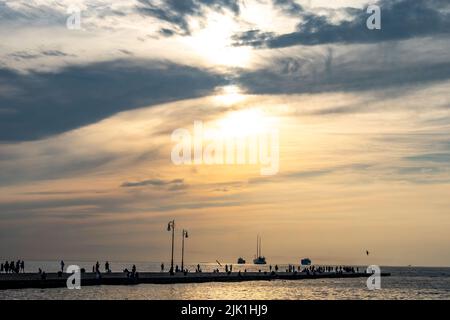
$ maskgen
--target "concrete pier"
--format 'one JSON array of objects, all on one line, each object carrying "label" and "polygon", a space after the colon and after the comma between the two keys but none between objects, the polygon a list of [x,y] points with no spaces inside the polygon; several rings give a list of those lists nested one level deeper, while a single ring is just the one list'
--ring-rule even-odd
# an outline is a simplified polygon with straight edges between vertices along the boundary
[{"label": "concrete pier", "polygon": [[[139,272],[138,277],[134,278],[127,277],[125,273],[122,272],[118,273],[103,273],[99,279],[95,273],[85,273],[81,274],[81,286],[112,285],[160,284],[194,283],[215,282],[231,282],[254,281],[289,280],[319,279],[330,278],[367,278],[371,274],[363,273],[321,273],[313,274],[278,272],[280,273],[249,272],[240,274],[236,272],[230,274],[222,273],[211,273],[207,272],[197,273],[179,273],[172,276],[167,273],[153,272]],[[65,273],[59,276],[57,273],[48,273],[45,280],[41,280],[41,275],[34,273],[26,273],[22,274],[0,274],[0,290],[11,289],[40,288],[65,288],[67,279],[70,275]],[[390,276],[390,273],[382,273],[381,276]]]}]

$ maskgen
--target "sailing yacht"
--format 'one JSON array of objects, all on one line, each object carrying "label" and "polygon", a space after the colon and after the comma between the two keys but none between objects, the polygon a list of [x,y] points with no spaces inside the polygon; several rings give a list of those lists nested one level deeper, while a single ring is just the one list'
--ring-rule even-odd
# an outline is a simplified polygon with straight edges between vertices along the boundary
[{"label": "sailing yacht", "polygon": [[261,253],[261,239],[258,234],[257,239],[257,253],[256,257],[253,261],[254,264],[258,264],[258,265],[262,264],[266,264],[266,259]]}]

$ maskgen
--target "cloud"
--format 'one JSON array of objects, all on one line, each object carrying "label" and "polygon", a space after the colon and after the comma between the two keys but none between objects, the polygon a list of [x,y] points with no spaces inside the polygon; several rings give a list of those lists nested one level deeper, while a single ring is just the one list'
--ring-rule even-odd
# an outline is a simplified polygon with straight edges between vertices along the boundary
[{"label": "cloud", "polygon": [[289,171],[281,173],[275,176],[267,177],[260,177],[252,178],[248,180],[248,184],[261,184],[279,182],[277,183],[283,182],[287,180],[293,180],[293,181],[305,179],[312,179],[321,177],[337,173],[347,172],[366,172],[374,165],[367,163],[354,163],[352,164],[345,164],[337,166],[328,167],[316,169],[309,170]]},{"label": "cloud", "polygon": [[157,186],[176,185],[180,185],[184,184],[184,179],[163,180],[161,179],[149,179],[147,180],[140,181],[134,182],[126,182],[122,183],[121,187],[130,187],[151,186]]},{"label": "cloud", "polygon": [[206,8],[221,12],[223,9],[227,9],[236,14],[238,14],[240,9],[238,0],[167,0],[162,3],[152,0],[138,0],[139,4],[137,7],[138,12],[144,15],[153,17],[168,23],[174,28],[172,29],[162,28],[161,33],[166,36],[169,36],[176,33],[175,29],[179,33],[187,35],[190,34],[189,18],[193,17],[198,18],[203,18],[205,15],[205,10]]},{"label": "cloud", "polygon": [[7,55],[17,60],[27,60],[40,58],[45,57],[60,57],[75,56],[66,53],[59,50],[43,50],[39,52],[27,51],[20,51],[14,52]]},{"label": "cloud", "polygon": [[[352,8],[335,9],[343,15],[350,17],[337,23],[332,22],[329,17],[312,12],[298,11],[301,19],[294,32],[285,34],[268,33],[257,30],[251,30],[235,35],[235,45],[241,45],[258,47],[279,48],[300,45],[312,45],[342,43],[352,44],[361,43],[377,43],[382,41],[401,40],[419,37],[434,36],[450,33],[450,3],[446,0],[418,0],[414,1],[404,0],[382,0],[377,3],[381,9],[381,30],[369,30],[366,26],[368,15],[365,10]],[[283,3],[284,9],[289,1],[274,1]]]},{"label": "cloud", "polygon": [[[5,82],[14,89],[11,94],[0,94],[0,108],[14,111],[0,114],[0,141],[18,141],[38,139],[70,130],[96,122],[121,111],[172,101],[203,96],[213,91],[215,87],[224,83],[223,77],[209,71],[162,61],[146,60],[116,60],[79,66],[71,66],[56,72],[30,72],[25,74],[9,69],[0,69],[0,83]],[[46,54],[60,54],[53,51]]]},{"label": "cloud", "polygon": [[297,15],[304,10],[302,6],[294,1],[295,0],[272,0],[274,6],[281,9],[284,13],[291,15]]},{"label": "cloud", "polygon": [[54,3],[50,4],[40,3],[38,4],[27,1],[0,1],[0,24],[9,24],[18,22],[22,23],[33,24],[47,24],[56,22],[57,23],[65,23],[67,17],[66,10],[68,6],[61,3]]},{"label": "cloud", "polygon": [[450,153],[426,153],[428,154],[423,154],[405,157],[407,158],[404,159],[412,161],[429,162],[442,163],[446,164],[450,164]]},{"label": "cloud", "polygon": [[[408,53],[396,52],[388,52],[389,58],[385,58],[383,54],[384,49],[375,43],[367,48],[350,51],[344,50],[336,53],[332,50],[323,50],[312,57],[276,57],[268,61],[267,65],[257,70],[244,71],[236,77],[236,82],[250,93],[263,94],[290,94],[363,91],[368,90],[387,90],[384,95],[396,88],[398,94],[398,88],[411,88],[418,85],[446,81],[450,78],[450,62],[442,60],[437,53],[430,52],[422,54],[416,47],[425,44],[418,40],[404,48],[411,48]],[[319,114],[345,113],[355,106],[347,107],[332,108],[328,110],[318,110]],[[414,52],[423,59],[416,60]]]}]

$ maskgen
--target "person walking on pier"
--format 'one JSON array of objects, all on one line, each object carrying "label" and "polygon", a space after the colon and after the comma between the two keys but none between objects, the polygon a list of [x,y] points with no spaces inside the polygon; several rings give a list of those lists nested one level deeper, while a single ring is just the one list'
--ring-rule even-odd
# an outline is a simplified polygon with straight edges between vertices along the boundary
[{"label": "person walking on pier", "polygon": [[21,272],[25,273],[25,265],[23,259],[20,264],[20,266]]},{"label": "person walking on pier", "polygon": [[62,259],[60,263],[61,267],[61,272],[64,272],[64,268],[65,264],[63,260]]},{"label": "person walking on pier", "polygon": [[97,260],[95,267],[95,272],[98,273],[100,272],[100,265],[98,261]]},{"label": "person walking on pier", "polygon": [[164,272],[164,263],[161,263],[161,272]]},{"label": "person walking on pier", "polygon": [[110,270],[110,266],[108,261],[106,261],[105,266],[105,271],[108,273],[112,272]]}]

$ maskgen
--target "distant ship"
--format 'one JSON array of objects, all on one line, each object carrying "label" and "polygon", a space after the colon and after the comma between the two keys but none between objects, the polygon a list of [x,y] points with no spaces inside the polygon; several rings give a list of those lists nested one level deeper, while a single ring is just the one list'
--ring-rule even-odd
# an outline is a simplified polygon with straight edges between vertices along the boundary
[{"label": "distant ship", "polygon": [[308,258],[303,258],[305,259],[301,259],[301,265],[311,265],[311,260]]},{"label": "distant ship", "polygon": [[246,260],[241,257],[239,257],[237,261],[238,264],[245,264],[246,262]]},{"label": "distant ship", "polygon": [[261,264],[266,264],[266,259],[261,253],[261,239],[258,235],[257,237],[257,253],[256,257],[253,261],[254,264],[263,265]]}]

